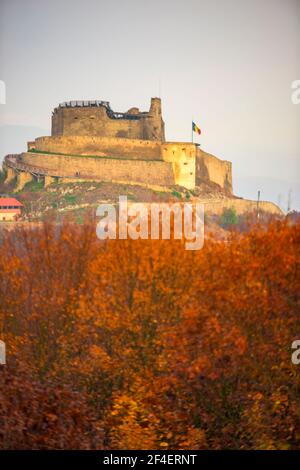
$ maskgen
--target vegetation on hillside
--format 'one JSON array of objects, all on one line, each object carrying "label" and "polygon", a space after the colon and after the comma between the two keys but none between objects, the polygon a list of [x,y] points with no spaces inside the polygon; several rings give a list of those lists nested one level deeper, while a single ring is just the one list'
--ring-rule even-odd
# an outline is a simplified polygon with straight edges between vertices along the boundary
[{"label": "vegetation on hillside", "polygon": [[203,249],[197,252],[186,251],[181,241],[115,241],[101,242],[95,237],[95,225],[63,225],[59,227],[46,224],[40,229],[19,230],[6,234],[0,246],[0,336],[7,344],[7,366],[0,366],[0,449],[65,449],[69,448],[126,449],[292,449],[299,448],[300,405],[299,401],[300,367],[291,364],[291,342],[299,337],[299,257],[300,223],[290,224],[277,222],[265,228],[255,227],[247,234],[232,233],[228,243],[207,240]]},{"label": "vegetation on hillside", "polygon": [[[126,195],[129,201],[156,202],[161,202],[178,201],[178,199],[189,200],[191,196],[192,192],[184,188],[177,186],[160,190],[155,188],[149,188],[138,185],[120,184],[108,182],[91,181],[65,182],[55,182],[45,188],[43,179],[35,180],[27,183],[22,190],[17,192],[16,196],[24,205],[24,211],[25,219],[42,219],[56,215],[62,216],[62,213],[74,213],[74,211],[88,212],[91,210],[95,211],[98,204],[104,202],[118,203],[120,195]],[[7,184],[1,183],[1,173],[0,175],[0,194],[14,194],[13,192],[16,181]]]},{"label": "vegetation on hillside", "polygon": [[224,228],[230,228],[238,224],[238,216],[235,208],[225,208],[220,218],[220,225]]}]

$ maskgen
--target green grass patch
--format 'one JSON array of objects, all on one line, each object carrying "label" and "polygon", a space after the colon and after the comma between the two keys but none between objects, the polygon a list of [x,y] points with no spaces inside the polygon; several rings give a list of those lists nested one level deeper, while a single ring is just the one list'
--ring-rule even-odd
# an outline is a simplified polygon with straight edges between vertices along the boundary
[{"label": "green grass patch", "polygon": [[82,208],[77,211],[75,211],[74,215],[76,223],[79,223],[77,224],[82,225],[84,223],[86,216],[87,210],[84,208]]},{"label": "green grass patch", "polygon": [[4,183],[5,179],[6,179],[7,173],[5,170],[0,170],[0,184]]},{"label": "green grass patch", "polygon": [[27,151],[29,152],[27,153],[33,153],[49,155],[54,155],[69,156],[73,157],[90,158],[110,159],[115,160],[127,160],[132,161],[139,160],[155,162],[162,162],[162,160],[157,158],[158,159],[146,159],[142,157],[135,159],[127,157],[119,156],[110,156],[90,155],[85,155],[66,153],[57,152],[43,151],[35,149],[31,149]]},{"label": "green grass patch", "polygon": [[171,194],[179,199],[182,199],[182,197],[181,193],[175,190],[173,190]]},{"label": "green grass patch", "polygon": [[154,192],[155,193],[159,195],[165,195],[169,194],[169,191],[163,190],[153,190]]},{"label": "green grass patch", "polygon": [[37,181],[39,180],[33,180],[31,181],[26,183],[22,191],[26,190],[27,191],[36,192],[40,191],[44,189],[44,182],[43,180]]},{"label": "green grass patch", "polygon": [[65,194],[67,195],[63,195],[65,196],[63,197],[66,203],[73,205],[77,203],[77,196],[72,194]]}]

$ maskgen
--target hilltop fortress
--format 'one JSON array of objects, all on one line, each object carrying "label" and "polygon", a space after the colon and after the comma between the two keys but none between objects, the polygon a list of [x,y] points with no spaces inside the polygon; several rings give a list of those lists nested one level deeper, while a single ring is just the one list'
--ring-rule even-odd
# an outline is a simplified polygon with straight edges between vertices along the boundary
[{"label": "hilltop fortress", "polygon": [[[203,151],[198,144],[187,142],[169,142],[165,140],[165,131],[160,98],[152,98],[149,111],[143,112],[134,107],[125,112],[113,112],[108,101],[73,101],[61,103],[52,113],[52,127],[51,136],[38,137],[32,142],[28,142],[26,151],[20,154],[6,155],[3,166],[6,171],[6,184],[16,180],[14,192],[22,190],[26,184],[34,180],[43,180],[45,186],[55,183],[93,181],[143,186],[156,190],[170,190],[176,186],[190,190],[212,187],[215,195],[215,199],[205,200],[207,210],[218,213],[225,207],[234,207],[240,212],[256,209],[258,204],[254,201],[248,201],[234,196],[232,190],[232,166],[230,161],[225,161]],[[270,212],[281,213],[280,209],[273,203],[260,201],[261,208]]]},{"label": "hilltop fortress", "polygon": [[55,180],[93,180],[145,185],[151,187],[167,187],[178,185],[188,189],[193,189],[203,181],[212,181],[228,192],[232,193],[231,163],[217,158],[202,151],[197,144],[189,142],[165,142],[164,122],[162,118],[161,102],[160,98],[152,98],[149,112],[140,112],[138,108],[132,108],[124,113],[114,112],[107,101],[74,101],[62,103],[52,112],[52,136],[39,137],[33,142],[29,142],[27,151],[19,155],[7,155],[4,162],[7,172],[7,182],[17,177],[16,191],[22,189],[26,183],[35,178],[43,178],[46,186]]}]

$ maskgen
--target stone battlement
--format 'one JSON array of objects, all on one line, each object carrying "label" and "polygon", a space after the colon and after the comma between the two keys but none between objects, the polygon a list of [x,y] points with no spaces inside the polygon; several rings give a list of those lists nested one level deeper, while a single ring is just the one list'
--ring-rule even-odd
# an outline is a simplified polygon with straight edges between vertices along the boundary
[{"label": "stone battlement", "polygon": [[162,117],[161,102],[160,98],[152,98],[149,111],[145,112],[140,112],[138,108],[134,107],[123,113],[113,111],[110,106],[109,102],[96,100],[92,101],[71,101],[62,103],[54,109],[52,116],[52,136],[59,136],[61,135],[111,137],[161,141],[165,141],[164,123]]}]

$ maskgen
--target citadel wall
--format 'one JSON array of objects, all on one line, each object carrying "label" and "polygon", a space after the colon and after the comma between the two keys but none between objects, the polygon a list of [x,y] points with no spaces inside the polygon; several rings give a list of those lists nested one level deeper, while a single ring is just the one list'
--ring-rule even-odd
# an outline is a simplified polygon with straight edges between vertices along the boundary
[{"label": "citadel wall", "polygon": [[197,148],[196,161],[196,185],[200,186],[202,181],[211,181],[217,184],[228,191],[228,192],[232,193],[232,165],[230,161],[222,160],[210,154],[203,151],[199,148]]},{"label": "citadel wall", "polygon": [[151,186],[170,186],[175,184],[172,166],[173,164],[161,161],[127,160],[109,158],[60,155],[50,154],[40,154],[33,152],[22,153],[22,161],[30,165],[47,169],[52,176],[56,176],[72,178],[78,178],[97,179],[101,181],[105,181],[120,182],[130,184],[140,183]]},{"label": "citadel wall", "polygon": [[[119,159],[150,161],[163,161],[171,163],[174,177],[172,184],[180,185],[189,189],[193,189],[196,185],[201,186],[202,181],[213,182],[217,184],[222,188],[232,194],[232,173],[231,162],[222,160],[201,150],[196,144],[185,142],[162,142],[132,139],[123,139],[111,137],[71,136],[55,136],[53,137],[43,137],[37,138],[34,145],[30,143],[29,147],[36,151],[58,153],[70,155],[87,155]],[[38,158],[40,166],[43,166],[45,161],[42,154]],[[87,160],[83,159],[83,164]]]},{"label": "citadel wall", "polygon": [[35,140],[35,149],[40,151],[49,152],[79,155],[87,155],[110,156],[124,158],[150,160],[162,160],[161,151],[161,143],[156,141],[151,141],[131,139],[122,139],[111,137],[70,136],[56,136],[52,137],[40,137]]}]

